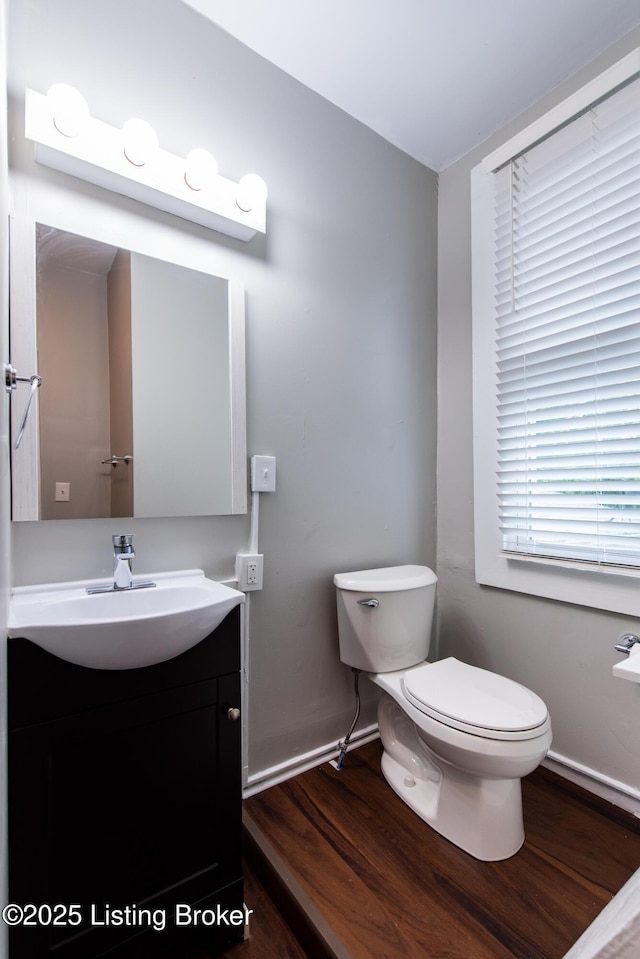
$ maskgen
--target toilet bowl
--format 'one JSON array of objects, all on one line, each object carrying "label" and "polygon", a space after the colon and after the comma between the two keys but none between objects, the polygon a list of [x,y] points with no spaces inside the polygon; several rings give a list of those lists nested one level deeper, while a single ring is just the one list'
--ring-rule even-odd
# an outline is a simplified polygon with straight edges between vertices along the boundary
[{"label": "toilet bowl", "polygon": [[545,704],[536,694],[514,681],[450,657],[430,664],[427,659],[437,577],[425,566],[401,566],[335,575],[341,661],[368,674],[369,678],[384,691],[378,707],[378,721],[383,748],[382,775],[405,803],[436,831],[479,860],[490,861],[505,859],[516,853],[524,841],[520,779],[538,767],[551,743],[551,724]]}]

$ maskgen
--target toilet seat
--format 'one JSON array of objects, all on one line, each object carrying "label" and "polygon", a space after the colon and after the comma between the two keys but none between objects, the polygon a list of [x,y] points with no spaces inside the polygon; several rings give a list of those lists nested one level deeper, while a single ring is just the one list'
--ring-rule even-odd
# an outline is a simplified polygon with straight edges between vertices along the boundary
[{"label": "toilet seat", "polygon": [[493,739],[529,739],[539,735],[548,720],[546,705],[536,694],[514,681],[450,657],[432,664],[426,663],[408,670],[402,676],[401,686],[406,699],[422,713],[443,724],[477,736]]}]

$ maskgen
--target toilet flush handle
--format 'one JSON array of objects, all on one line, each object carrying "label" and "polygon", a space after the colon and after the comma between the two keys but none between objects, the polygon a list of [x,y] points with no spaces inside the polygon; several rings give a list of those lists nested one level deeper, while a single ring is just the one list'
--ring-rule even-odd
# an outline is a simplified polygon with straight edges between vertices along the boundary
[{"label": "toilet flush handle", "polygon": [[371,608],[377,608],[379,605],[379,600],[375,598],[371,598],[367,599],[362,599],[358,601],[358,605],[359,605]]}]

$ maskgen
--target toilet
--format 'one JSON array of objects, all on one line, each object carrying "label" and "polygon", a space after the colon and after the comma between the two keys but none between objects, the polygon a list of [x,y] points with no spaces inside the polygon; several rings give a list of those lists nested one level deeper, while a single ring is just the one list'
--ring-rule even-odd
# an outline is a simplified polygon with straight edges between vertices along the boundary
[{"label": "toilet", "polygon": [[364,672],[384,693],[378,708],[378,721],[383,750],[382,775],[405,803],[437,832],[479,860],[496,861],[514,856],[524,841],[520,778],[535,770],[546,754],[552,739],[550,719],[543,699],[517,682],[450,657],[433,663],[427,661],[437,578],[429,568],[417,564],[335,574],[341,661]]}]

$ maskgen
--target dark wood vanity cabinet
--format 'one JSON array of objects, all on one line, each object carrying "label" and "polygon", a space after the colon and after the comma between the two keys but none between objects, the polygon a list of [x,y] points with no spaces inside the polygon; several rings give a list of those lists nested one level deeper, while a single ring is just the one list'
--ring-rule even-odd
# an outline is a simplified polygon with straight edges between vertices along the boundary
[{"label": "dark wood vanity cabinet", "polygon": [[234,711],[240,707],[240,611],[237,607],[209,637],[174,660],[141,669],[121,671],[94,670],[62,662],[26,640],[8,639],[9,791],[9,901],[26,908],[34,924],[10,929],[10,959],[90,959],[104,955],[114,959],[152,959],[157,956],[187,959],[192,948],[212,955],[244,935],[241,842],[241,724]]}]

